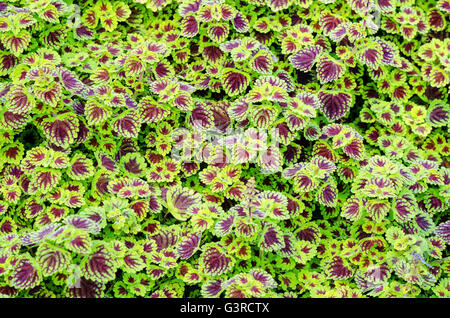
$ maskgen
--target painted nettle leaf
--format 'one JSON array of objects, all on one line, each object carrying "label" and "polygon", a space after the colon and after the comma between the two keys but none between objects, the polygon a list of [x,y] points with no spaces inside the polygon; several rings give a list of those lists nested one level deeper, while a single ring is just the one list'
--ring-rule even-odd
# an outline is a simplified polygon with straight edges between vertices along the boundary
[{"label": "painted nettle leaf", "polygon": [[0,297],[23,298],[177,297],[182,298],[313,298],[317,297],[404,298],[450,298],[449,224],[450,198],[450,82],[449,1],[341,0],[96,0],[83,1],[57,0],[53,1],[2,1],[0,10]]},{"label": "painted nettle leaf", "polygon": [[203,273],[212,277],[220,275],[225,273],[231,270],[235,262],[234,258],[231,257],[224,253],[224,249],[214,243],[210,243],[203,247],[203,251],[199,259],[200,263],[200,267]]},{"label": "painted nettle leaf", "polygon": [[38,261],[31,256],[31,255],[27,253],[20,256],[10,261],[10,266],[14,266],[13,267],[10,274],[8,277],[8,282],[12,288],[16,288],[20,290],[32,288],[39,285],[42,281],[42,276],[40,268],[38,265]]}]

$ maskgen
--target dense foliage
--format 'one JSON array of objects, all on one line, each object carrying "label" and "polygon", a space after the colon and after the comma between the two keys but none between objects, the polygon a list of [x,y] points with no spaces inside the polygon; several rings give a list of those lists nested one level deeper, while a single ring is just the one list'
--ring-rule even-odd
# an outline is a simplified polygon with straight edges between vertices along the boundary
[{"label": "dense foliage", "polygon": [[13,0],[0,3],[0,296],[7,297],[450,297],[450,232],[449,89],[450,77],[449,0],[87,0]]}]

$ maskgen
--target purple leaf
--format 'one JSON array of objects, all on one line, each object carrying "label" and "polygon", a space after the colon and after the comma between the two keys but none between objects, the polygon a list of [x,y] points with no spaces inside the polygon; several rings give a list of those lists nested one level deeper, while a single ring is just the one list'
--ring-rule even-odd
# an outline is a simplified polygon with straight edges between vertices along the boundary
[{"label": "purple leaf", "polygon": [[96,234],[98,234],[100,230],[99,224],[87,218],[75,215],[70,215],[64,219],[64,223],[72,226],[78,229],[81,229],[89,233]]},{"label": "purple leaf", "polygon": [[140,117],[138,114],[131,112],[126,113],[112,122],[112,126],[115,131],[122,136],[128,138],[137,138],[141,126]]},{"label": "purple leaf", "polygon": [[204,247],[204,250],[200,257],[200,267],[206,275],[211,276],[217,276],[226,273],[231,270],[235,260],[231,257],[227,256],[227,253],[221,248],[213,243],[211,243]]},{"label": "purple leaf", "polygon": [[65,250],[60,248],[54,247],[47,243],[43,243],[45,244],[40,245],[36,253],[36,259],[42,272],[43,276],[50,276],[55,273],[63,271],[70,263],[71,259],[70,253]]},{"label": "purple leaf", "polygon": [[75,115],[71,114],[65,114],[57,118],[49,118],[43,121],[42,124],[43,131],[45,136],[54,144],[61,147],[66,148],[71,144],[74,143],[77,136],[79,126],[79,122]]},{"label": "purple leaf", "polygon": [[89,234],[83,231],[81,231],[76,233],[76,234],[69,238],[65,245],[66,248],[77,253],[83,254],[87,254],[90,252],[91,248],[91,240]]},{"label": "purple leaf", "polygon": [[240,33],[246,33],[249,29],[250,27],[249,22],[247,19],[241,12],[237,11],[237,12],[232,20],[233,25],[236,31]]},{"label": "purple leaf", "polygon": [[195,19],[194,15],[190,14],[186,16],[182,19],[181,26],[181,35],[189,38],[193,37],[198,34],[199,29],[199,25],[196,19]]},{"label": "purple leaf", "polygon": [[439,224],[435,231],[437,235],[443,239],[446,243],[450,243],[450,221],[449,221]]},{"label": "purple leaf", "polygon": [[318,59],[317,66],[317,74],[319,79],[322,84],[330,82],[340,78],[344,74],[345,70],[344,66],[337,62],[329,56],[324,56]]},{"label": "purple leaf", "polygon": [[67,291],[67,295],[72,298],[101,298],[103,295],[104,284],[83,278],[81,278],[74,286],[68,287]]},{"label": "purple leaf", "polygon": [[387,263],[381,263],[383,264],[371,265],[369,266],[365,274],[364,275],[365,278],[368,282],[377,284],[382,283],[387,281],[390,276],[391,272],[391,271]]},{"label": "purple leaf", "polygon": [[101,282],[105,283],[114,279],[115,278],[116,266],[113,256],[107,249],[105,245],[100,244],[96,247],[91,255],[84,257],[80,265],[83,276],[87,279],[92,280],[97,282]]},{"label": "purple leaf", "polygon": [[201,195],[188,188],[176,187],[171,187],[167,193],[166,197],[167,207],[170,213],[177,219],[181,221],[185,220],[189,217],[188,210],[192,207],[201,203],[202,197]]},{"label": "purple leaf", "polygon": [[8,103],[8,110],[14,113],[19,114],[24,114],[30,111],[35,105],[35,101],[32,95],[28,93],[28,92],[24,85],[20,84],[12,86],[8,93],[7,97]]},{"label": "purple leaf", "polygon": [[328,278],[330,278],[334,280],[344,280],[349,278],[353,276],[353,272],[348,266],[344,265],[343,259],[339,256],[335,256],[331,262],[327,263],[326,271],[328,275]]},{"label": "purple leaf", "polygon": [[207,33],[213,42],[218,43],[220,43],[224,41],[227,37],[229,33],[229,29],[228,24],[222,23],[223,24],[210,25],[207,30]]},{"label": "purple leaf", "polygon": [[302,49],[296,53],[289,57],[289,60],[293,66],[293,67],[302,71],[306,72],[310,71],[317,59],[323,51],[322,47],[318,45],[310,46]]},{"label": "purple leaf", "polygon": [[223,290],[223,286],[222,288],[223,281],[219,279],[215,279],[213,280],[209,280],[204,283],[201,288],[201,293],[203,297],[210,298],[219,297],[220,294]]},{"label": "purple leaf", "polygon": [[12,266],[12,270],[8,280],[11,286],[20,289],[27,289],[32,288],[40,284],[42,280],[42,276],[38,270],[38,266],[29,254],[25,254],[18,260],[14,266]]},{"label": "purple leaf", "polygon": [[446,104],[439,104],[439,103],[429,108],[428,113],[428,120],[430,124],[434,127],[436,127],[445,126],[450,120],[450,109],[448,105]]},{"label": "purple leaf", "polygon": [[350,197],[344,204],[341,211],[341,216],[349,220],[354,221],[358,220],[361,217],[364,207],[361,199],[357,197]]},{"label": "purple leaf", "polygon": [[249,109],[250,105],[248,101],[243,97],[238,99],[228,108],[228,113],[231,118],[236,119],[241,121],[247,118],[247,113]]},{"label": "purple leaf", "polygon": [[187,259],[189,258],[194,254],[198,247],[200,242],[201,237],[201,233],[193,233],[181,239],[177,247],[177,251],[180,256],[181,259]]},{"label": "purple leaf", "polygon": [[317,186],[319,184],[308,176],[303,174],[297,174],[293,179],[294,181],[294,185],[298,191],[303,192],[308,192],[315,189]]},{"label": "purple leaf", "polygon": [[396,198],[394,202],[394,219],[399,222],[403,223],[413,218],[415,210],[414,211],[414,206],[407,200],[403,198]]},{"label": "purple leaf", "polygon": [[205,130],[211,128],[213,124],[213,115],[211,111],[199,102],[198,104],[192,111],[189,117],[189,124],[196,130]]},{"label": "purple leaf", "polygon": [[138,254],[130,253],[126,253],[126,254],[123,258],[123,267],[126,272],[135,273],[143,269],[146,265],[144,261]]},{"label": "purple leaf", "polygon": [[390,209],[390,206],[389,201],[385,200],[374,199],[372,200],[368,200],[366,204],[366,206],[368,213],[372,218],[375,222],[380,222],[387,214]]},{"label": "purple leaf", "polygon": [[74,73],[68,70],[62,68],[58,68],[58,72],[61,79],[61,82],[66,89],[71,92],[78,94],[84,88],[84,84],[78,78]]},{"label": "purple leaf", "polygon": [[363,157],[364,150],[364,146],[363,141],[357,138],[354,138],[350,143],[343,148],[344,153],[348,155],[348,156],[357,160],[361,160]]},{"label": "purple leaf", "polygon": [[284,247],[284,237],[280,229],[278,228],[273,224],[266,222],[264,222],[262,232],[260,244],[260,248],[265,251],[273,251],[278,250]]},{"label": "purple leaf", "polygon": [[383,13],[388,13],[394,11],[396,6],[396,1],[392,0],[377,0],[378,5]]},{"label": "purple leaf", "polygon": [[346,93],[340,92],[336,92],[326,91],[324,92],[319,92],[318,96],[321,102],[321,106],[320,107],[326,118],[330,121],[334,121],[339,119],[346,115],[349,109],[352,104],[352,95]]},{"label": "purple leaf", "polygon": [[269,273],[263,270],[259,269],[253,269],[249,271],[249,275],[250,275],[256,280],[260,282],[264,285],[264,288],[275,288],[277,285],[276,281],[273,278]]},{"label": "purple leaf", "polygon": [[332,207],[336,205],[337,201],[337,188],[330,184],[326,185],[320,189],[318,191],[316,195],[318,202],[326,206]]},{"label": "purple leaf", "polygon": [[255,71],[261,74],[272,74],[273,62],[271,56],[264,50],[262,50],[258,53],[257,53],[251,62],[251,68]]},{"label": "purple leaf", "polygon": [[224,55],[224,54],[220,48],[214,45],[209,45],[204,48],[202,53],[205,59],[210,62],[213,63],[217,63]]},{"label": "purple leaf", "polygon": [[292,4],[292,0],[267,0],[266,2],[268,6],[272,9],[272,11],[276,12],[281,10],[286,9]]},{"label": "purple leaf", "polygon": [[227,95],[231,96],[235,96],[240,94],[244,92],[249,84],[249,77],[247,74],[234,69],[225,69],[223,72],[223,87]]},{"label": "purple leaf", "polygon": [[284,257],[290,257],[294,255],[295,253],[295,248],[294,243],[295,245],[295,239],[290,234],[287,234],[283,235],[283,247],[277,251],[278,254]]},{"label": "purple leaf", "polygon": [[229,233],[230,233],[231,230],[234,223],[235,216],[233,215],[229,215],[231,216],[228,216],[219,220],[215,225],[215,233],[219,236],[223,236]]},{"label": "purple leaf", "polygon": [[151,237],[151,239],[153,239],[157,245],[157,250],[158,252],[169,248],[175,245],[178,241],[178,236],[180,236],[169,229],[164,229],[157,234]]}]

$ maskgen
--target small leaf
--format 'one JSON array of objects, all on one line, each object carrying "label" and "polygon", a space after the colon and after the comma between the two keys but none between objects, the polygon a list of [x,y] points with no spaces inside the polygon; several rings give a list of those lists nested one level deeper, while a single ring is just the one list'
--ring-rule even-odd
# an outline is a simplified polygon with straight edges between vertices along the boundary
[{"label": "small leaf", "polygon": [[272,11],[276,12],[281,10],[286,9],[291,5],[293,1],[291,0],[266,0],[267,5],[269,6]]},{"label": "small leaf", "polygon": [[361,199],[357,197],[350,197],[344,204],[341,211],[341,216],[351,221],[355,221],[359,219],[362,215],[364,208],[363,203]]},{"label": "small leaf", "polygon": [[324,56],[320,57],[317,63],[317,74],[319,79],[322,84],[325,83],[331,82],[338,79],[345,74],[345,67],[340,63],[336,61],[328,55]]},{"label": "small leaf", "polygon": [[114,262],[113,256],[108,250],[105,245],[100,243],[93,249],[93,253],[88,256],[84,257],[80,265],[82,274],[85,278],[93,281],[105,283],[114,279],[117,266]]},{"label": "small leaf", "polygon": [[193,37],[198,34],[199,29],[199,25],[197,21],[194,16],[195,15],[189,14],[188,15],[184,17],[181,23],[181,35],[189,38]]},{"label": "small leaf", "polygon": [[94,170],[93,161],[84,155],[80,153],[77,153],[72,159],[71,161],[67,172],[70,178],[74,180],[84,180],[90,177],[94,174]]},{"label": "small leaf", "polygon": [[133,111],[129,111],[124,113],[119,117],[112,122],[112,126],[115,131],[122,136],[128,138],[137,138],[140,130],[141,124],[140,116]]},{"label": "small leaf", "polygon": [[74,143],[78,133],[79,122],[75,114],[66,113],[58,117],[45,119],[42,123],[42,126],[45,137],[46,137],[54,144],[61,147],[66,148],[71,144]]},{"label": "small leaf", "polygon": [[225,251],[214,243],[210,243],[204,246],[204,250],[200,257],[200,267],[203,273],[204,273],[211,277],[218,276],[226,273],[231,270],[235,262],[233,258],[227,255],[226,251]]},{"label": "small leaf", "polygon": [[63,249],[59,248],[53,246],[48,243],[44,243],[39,246],[36,253],[36,259],[42,272],[43,276],[50,276],[54,274],[62,271],[67,268],[70,263],[71,259],[71,254]]},{"label": "small leaf", "polygon": [[12,87],[9,91],[7,98],[9,104],[8,107],[9,111],[18,114],[22,114],[27,113],[31,111],[35,105],[35,101],[32,95],[28,93],[28,91],[25,86],[21,84],[17,84]]},{"label": "small leaf", "polygon": [[320,108],[324,114],[326,118],[330,121],[334,121],[341,118],[345,116],[349,110],[349,109],[353,102],[352,95],[342,92],[323,91],[325,92],[319,92],[318,96],[321,102]]},{"label": "small leaf", "polygon": [[15,35],[10,33],[6,33],[1,36],[1,40],[5,47],[12,52],[15,56],[19,56],[28,46],[30,42],[31,38],[31,35],[25,30],[21,31]]},{"label": "small leaf", "polygon": [[20,289],[29,289],[39,285],[42,280],[42,273],[38,270],[39,268],[35,261],[29,254],[24,254],[16,261],[16,265],[12,269],[11,275],[8,278],[9,284],[13,287]]},{"label": "small leaf", "polygon": [[300,50],[296,53],[289,57],[289,61],[290,61],[294,68],[298,69],[304,72],[310,71],[316,61],[324,49],[318,45],[314,45],[316,46],[311,46],[304,48]]},{"label": "small leaf", "polygon": [[179,243],[178,244],[177,251],[180,256],[181,259],[187,259],[191,257],[195,252],[199,246],[201,237],[201,233],[193,233],[181,239]]},{"label": "small leaf", "polygon": [[231,96],[235,96],[240,94],[244,92],[249,84],[249,77],[246,73],[231,69],[228,68],[223,71],[222,75],[223,79],[223,87],[227,95]]}]

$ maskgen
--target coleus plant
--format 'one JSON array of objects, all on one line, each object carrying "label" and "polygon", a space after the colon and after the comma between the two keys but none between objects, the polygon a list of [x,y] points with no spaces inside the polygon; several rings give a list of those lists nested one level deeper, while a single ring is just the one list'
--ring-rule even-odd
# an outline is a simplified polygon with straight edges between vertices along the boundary
[{"label": "coleus plant", "polygon": [[449,0],[366,0],[184,0],[168,1],[140,0],[38,0],[2,1],[0,7],[0,297],[253,297],[450,297],[450,234],[449,89],[450,79]]}]

